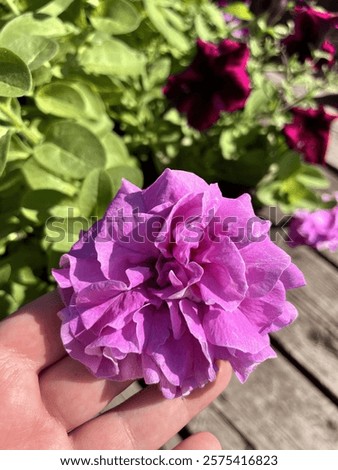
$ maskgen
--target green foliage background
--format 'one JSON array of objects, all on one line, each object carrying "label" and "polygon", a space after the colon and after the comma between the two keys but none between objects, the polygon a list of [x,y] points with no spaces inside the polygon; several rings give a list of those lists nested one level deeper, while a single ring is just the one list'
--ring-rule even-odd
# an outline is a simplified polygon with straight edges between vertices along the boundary
[{"label": "green foliage background", "polygon": [[[256,198],[263,204],[277,204],[286,212],[301,207],[315,208],[323,204],[315,190],[325,188],[328,184],[317,168],[304,164],[299,157],[288,149],[280,131],[289,118],[288,109],[295,102],[311,106],[318,90],[335,91],[335,77],[329,73],[314,77],[312,68],[292,59],[286,64],[274,59],[280,55],[279,41],[291,31],[288,25],[267,26],[264,18],[254,18],[248,9],[239,2],[231,7],[231,13],[243,20],[250,20],[250,44],[251,56],[249,68],[253,89],[244,111],[223,116],[213,128],[202,134],[188,127],[185,118],[169,106],[161,91],[168,76],[188,66],[194,54],[196,37],[215,42],[233,34],[233,27],[224,21],[223,12],[208,0],[31,0],[0,0],[0,176],[0,256],[0,316],[6,314],[51,288],[50,268],[57,265],[61,254],[75,242],[80,229],[86,229],[96,217],[100,217],[118,189],[122,176],[142,187],[143,175],[139,165],[150,161],[159,173],[166,165],[193,171],[209,180],[242,185],[256,189]],[[301,100],[295,91],[300,87],[303,91]],[[280,78],[270,81],[269,74]]]}]

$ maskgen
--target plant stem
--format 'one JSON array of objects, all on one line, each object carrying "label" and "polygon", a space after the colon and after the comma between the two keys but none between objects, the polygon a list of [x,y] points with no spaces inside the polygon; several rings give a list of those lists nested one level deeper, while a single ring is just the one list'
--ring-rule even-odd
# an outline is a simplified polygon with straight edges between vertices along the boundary
[{"label": "plant stem", "polygon": [[3,114],[7,116],[11,122],[11,123],[18,133],[22,134],[30,144],[35,145],[40,144],[41,138],[37,134],[27,127],[20,117],[19,117],[7,106],[3,104],[0,104],[0,110]]}]

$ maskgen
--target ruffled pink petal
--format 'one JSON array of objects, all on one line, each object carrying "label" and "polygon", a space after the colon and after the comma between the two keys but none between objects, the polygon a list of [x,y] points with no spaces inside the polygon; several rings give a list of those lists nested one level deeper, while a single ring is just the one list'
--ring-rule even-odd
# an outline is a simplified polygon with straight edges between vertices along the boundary
[{"label": "ruffled pink petal", "polygon": [[246,267],[246,276],[249,287],[248,290],[248,297],[261,297],[267,294],[275,285],[284,271],[291,265],[291,257],[269,240],[266,239],[261,242],[252,243],[248,245],[241,250],[241,255]]},{"label": "ruffled pink petal", "polygon": [[220,309],[213,308],[208,310],[203,319],[203,325],[209,342],[217,346],[223,346],[224,348],[238,350],[247,353],[256,353],[263,349],[269,342],[267,335],[260,335],[257,328],[256,328],[239,309],[232,312],[225,312]]}]

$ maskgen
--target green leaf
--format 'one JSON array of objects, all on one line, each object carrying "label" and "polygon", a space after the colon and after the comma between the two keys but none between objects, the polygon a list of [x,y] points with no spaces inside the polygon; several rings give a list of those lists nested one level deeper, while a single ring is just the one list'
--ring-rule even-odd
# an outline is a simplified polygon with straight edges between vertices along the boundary
[{"label": "green leaf", "polygon": [[169,58],[162,57],[158,59],[155,63],[150,66],[148,76],[148,88],[150,89],[158,84],[163,84],[168,77],[170,73],[171,62]]},{"label": "green leaf", "polygon": [[278,181],[274,181],[274,182],[267,184],[263,184],[263,183],[258,186],[256,193],[256,195],[259,201],[263,204],[267,206],[273,206],[277,204],[281,201],[278,200],[278,195],[280,188],[280,182]]},{"label": "green leaf", "polygon": [[22,175],[20,171],[21,170],[15,169],[14,170],[7,172],[3,176],[0,180],[0,195],[6,194],[5,195],[13,196],[17,192],[22,190],[22,182],[23,184]]},{"label": "green leaf", "polygon": [[117,192],[121,185],[122,177],[139,187],[142,187],[143,183],[143,173],[137,168],[123,166],[111,168],[106,171],[110,178],[114,186],[114,194]]},{"label": "green leaf", "polygon": [[299,155],[292,151],[287,151],[278,163],[278,169],[277,178],[280,180],[285,180],[298,172],[301,166],[301,161]]},{"label": "green leaf", "polygon": [[3,173],[6,166],[6,162],[8,154],[11,137],[10,131],[7,131],[7,133],[1,136],[0,141],[0,178],[2,174]]},{"label": "green leaf", "polygon": [[21,35],[26,36],[34,35],[35,36],[43,36],[49,38],[57,38],[65,36],[76,31],[76,28],[71,25],[63,23],[59,18],[39,14],[25,13],[13,19],[4,26],[0,34],[0,43],[6,43],[11,42]]},{"label": "green leaf", "polygon": [[321,189],[325,189],[330,186],[330,182],[326,178],[324,174],[320,170],[320,169],[315,167],[311,165],[302,164],[300,169],[296,176],[297,181],[303,185],[308,188]]},{"label": "green leaf", "polygon": [[22,141],[18,136],[14,134],[11,139],[9,149],[8,157],[8,161],[23,160],[27,159],[30,156],[31,152],[31,148]]},{"label": "green leaf", "polygon": [[44,168],[52,173],[62,177],[66,180],[73,179],[83,179],[91,170],[105,166],[106,160],[105,151],[101,143],[95,135],[86,128],[76,123],[68,121],[58,121],[50,126],[47,130],[46,137],[46,142],[35,148],[34,155],[37,162]]},{"label": "green leaf", "polygon": [[149,18],[156,29],[164,36],[168,43],[174,47],[181,52],[186,52],[190,49],[190,44],[185,34],[177,30],[177,28],[170,22],[170,18],[166,14],[165,8],[161,8],[157,0],[144,0],[144,5]]},{"label": "green leaf", "polygon": [[281,183],[281,192],[288,195],[288,198],[290,205],[293,209],[297,208],[301,208],[314,209],[318,208],[318,198],[313,192],[308,189],[302,184],[297,181],[295,177],[291,177]]},{"label": "green leaf", "polygon": [[207,22],[202,14],[198,14],[195,18],[195,27],[198,38],[200,38],[205,41],[209,41],[214,39],[215,35],[211,28],[209,26]]},{"label": "green leaf", "polygon": [[75,0],[52,0],[38,10],[40,12],[39,13],[51,16],[57,16],[64,12],[73,2]]},{"label": "green leaf", "polygon": [[145,64],[145,59],[144,55],[131,48],[121,41],[114,39],[109,39],[91,45],[83,49],[79,57],[79,61],[87,73],[97,75],[113,75],[119,77],[137,76],[143,73]]},{"label": "green leaf", "polygon": [[99,95],[93,92],[89,86],[83,83],[78,82],[57,81],[48,84],[40,88],[36,94],[35,98],[37,106],[44,114],[51,114],[55,116],[80,120],[86,119],[93,120],[97,120],[101,118],[102,114],[105,114],[105,107]]},{"label": "green leaf", "polygon": [[29,92],[31,87],[32,81],[30,72],[27,66],[20,57],[19,57],[10,50],[0,47],[0,96],[9,97],[17,97],[22,96]]},{"label": "green leaf", "polygon": [[1,45],[5,46],[20,57],[28,66],[31,71],[35,70],[55,56],[58,50],[58,44],[53,40],[39,36],[30,36],[20,35],[12,41],[5,42],[1,41]]},{"label": "green leaf", "polygon": [[241,20],[248,21],[253,20],[254,16],[247,5],[241,2],[235,2],[230,5],[226,7],[225,7],[224,11],[227,13],[232,15],[237,18]]},{"label": "green leaf", "polygon": [[136,165],[135,160],[130,157],[128,150],[124,142],[120,136],[113,132],[109,132],[111,133],[106,134],[102,140],[103,145],[105,149],[107,160],[106,169],[118,166],[127,165],[134,166]]},{"label": "green leaf", "polygon": [[18,305],[18,304],[14,298],[4,290],[0,290],[0,319],[5,318],[6,314],[12,313],[13,312],[17,309]]},{"label": "green leaf", "polygon": [[255,117],[260,113],[265,113],[269,112],[269,105],[271,101],[271,96],[268,94],[266,89],[256,89],[251,92],[249,97],[245,105],[244,113],[248,118]]},{"label": "green leaf", "polygon": [[45,230],[46,236],[45,241],[51,244],[54,251],[61,252],[67,252],[78,239],[81,230],[88,230],[92,221],[91,221],[84,217],[65,218],[63,217],[53,217],[48,220],[45,226]]},{"label": "green leaf", "polygon": [[220,146],[222,153],[223,158],[226,160],[235,160],[239,157],[236,154],[236,144],[235,137],[231,129],[227,129],[223,131],[222,132],[220,136]]},{"label": "green leaf", "polygon": [[38,87],[50,82],[52,80],[53,72],[52,68],[50,64],[46,64],[31,72],[33,73],[32,74],[32,75],[34,86]]},{"label": "green leaf", "polygon": [[111,201],[115,193],[111,178],[105,170],[95,169],[86,177],[81,188],[78,202],[81,215],[85,216],[96,215],[102,217],[108,205]]},{"label": "green leaf", "polygon": [[[41,190],[27,191],[22,199],[22,212],[27,218],[35,223],[43,224],[47,218],[52,215],[56,215],[54,208],[62,205],[66,207],[71,204],[71,201],[62,193],[58,191],[49,189],[39,189]],[[71,214],[74,215],[74,210]],[[67,216],[67,211],[65,215]]]},{"label": "green leaf", "polygon": [[122,177],[126,179],[138,186],[142,186],[143,182],[143,173],[137,168],[122,166],[118,166],[105,170],[95,169],[88,175],[84,181],[80,191],[78,203],[80,209],[81,215],[85,216],[96,215],[101,218],[109,204],[121,186]]},{"label": "green leaf", "polygon": [[137,29],[141,21],[141,17],[135,7],[126,0],[101,0],[98,6],[94,11],[90,19],[93,26],[96,30],[109,34],[116,35],[127,34]]},{"label": "green leaf", "polygon": [[31,158],[26,161],[22,167],[22,170],[26,181],[30,188],[34,190],[44,189],[57,190],[69,196],[74,196],[77,191],[77,189],[74,185],[67,182],[40,167],[37,162],[36,162]]},{"label": "green leaf", "polygon": [[224,17],[222,9],[221,9],[215,4],[211,2],[205,2],[207,3],[201,5],[201,10],[205,16],[208,21],[209,25],[211,25],[217,28],[217,29],[223,38],[226,32],[227,28],[226,27],[226,22],[224,21]]},{"label": "green leaf", "polygon": [[8,281],[10,277],[11,273],[11,266],[10,264],[5,262],[4,264],[1,264],[0,269],[0,285],[6,284]]}]

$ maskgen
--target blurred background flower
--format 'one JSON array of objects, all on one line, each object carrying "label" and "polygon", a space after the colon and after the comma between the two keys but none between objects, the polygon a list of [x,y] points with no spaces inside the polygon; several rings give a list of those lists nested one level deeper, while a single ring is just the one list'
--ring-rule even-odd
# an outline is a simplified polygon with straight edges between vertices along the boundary
[{"label": "blurred background flower", "polygon": [[335,53],[335,49],[332,43],[325,39],[329,32],[338,25],[338,17],[333,14],[305,6],[296,6],[294,14],[294,33],[282,40],[282,43],[285,47],[286,51],[289,56],[296,55],[299,60],[303,63],[307,60],[312,60],[315,50],[318,49],[330,54],[330,58],[328,62],[332,61]]},{"label": "blurred background flower", "polygon": [[304,210],[297,211],[291,221],[289,229],[290,246],[308,245],[319,250],[327,250],[334,251],[338,249],[338,195],[337,193],[333,196],[324,198],[326,202],[331,202],[336,205],[329,209],[323,209],[311,212]]},{"label": "blurred background flower", "polygon": [[327,114],[322,106],[317,109],[312,109],[292,108],[291,111],[293,118],[292,122],[284,127],[283,132],[290,147],[302,154],[306,161],[313,164],[324,164],[330,133],[330,126],[332,121],[338,117]]},{"label": "blurred background flower", "polygon": [[219,119],[221,112],[232,112],[243,109],[250,92],[250,81],[247,71],[247,63],[249,56],[247,45],[229,40],[224,40],[217,45],[197,40],[197,54],[189,67],[179,74],[170,76],[163,92],[179,111],[187,115],[188,124],[201,132],[209,128]]}]

